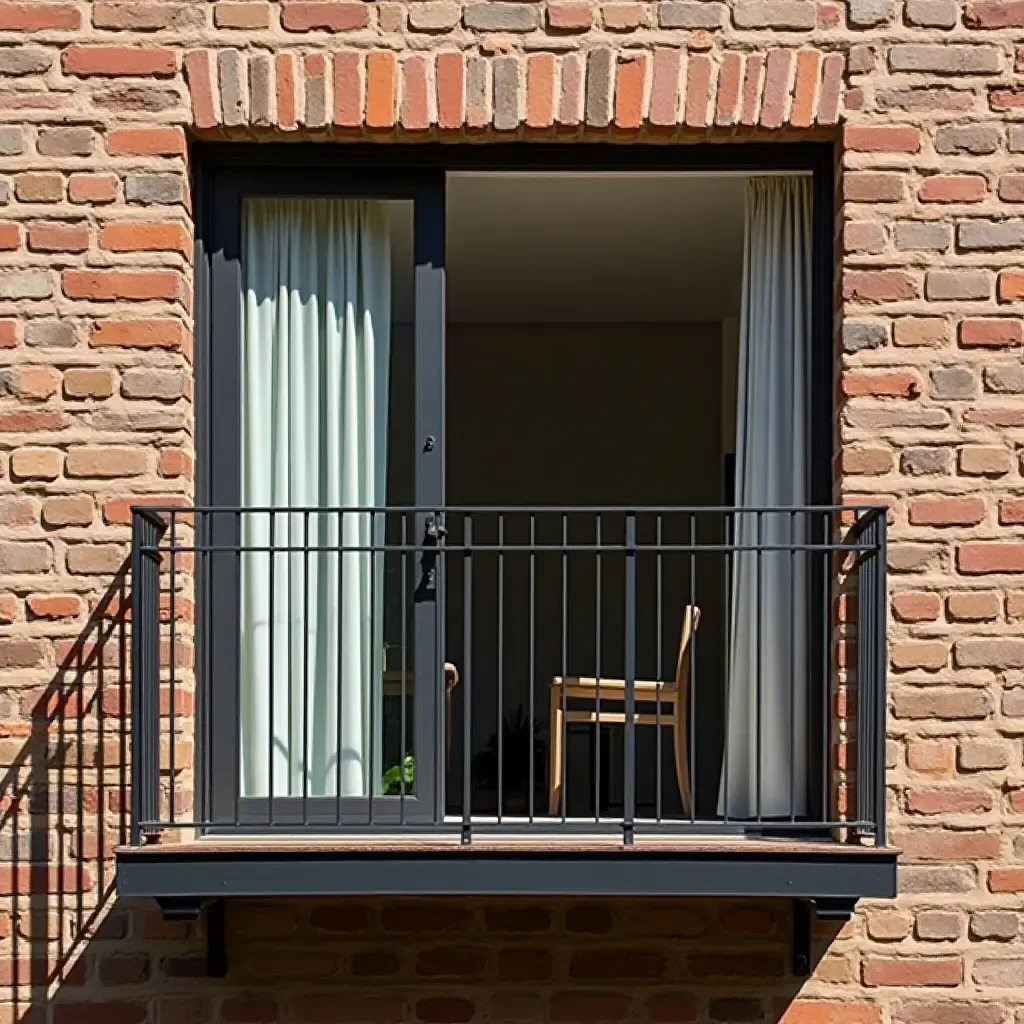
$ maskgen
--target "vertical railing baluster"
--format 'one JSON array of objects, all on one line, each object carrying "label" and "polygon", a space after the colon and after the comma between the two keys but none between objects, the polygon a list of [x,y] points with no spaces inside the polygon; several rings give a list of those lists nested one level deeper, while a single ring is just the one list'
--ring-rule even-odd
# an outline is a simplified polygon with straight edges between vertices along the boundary
[{"label": "vertical railing baluster", "polygon": [[887,706],[885,692],[885,685],[887,661],[887,586],[886,582],[887,566],[887,513],[883,510],[875,513],[874,549],[870,556],[875,561],[874,618],[874,646],[872,663],[873,669],[872,685],[875,705],[873,719],[875,733],[874,740],[874,798],[873,819],[875,823],[875,844],[880,847],[886,846],[886,759],[885,755]]},{"label": "vertical railing baluster", "polygon": [[567,819],[568,772],[567,767],[567,693],[566,678],[568,670],[567,643],[567,609],[568,543],[568,517],[563,512],[561,527],[561,652],[561,740],[560,744],[561,818],[563,825]]},{"label": "vertical railing baluster", "polygon": [[762,795],[763,773],[762,750],[762,714],[763,622],[763,512],[759,510],[756,514],[756,583],[755,654],[756,658],[755,675],[756,680],[755,703],[756,764],[755,771],[756,799],[756,819],[759,824],[762,820]]},{"label": "vertical railing baluster", "polygon": [[[382,654],[376,642],[377,634],[376,611],[378,582],[377,581],[380,552],[376,541],[377,509],[371,509],[369,513],[369,603],[368,614],[369,620],[370,672],[368,728],[368,759],[366,772],[368,825],[374,825],[374,802],[380,777],[376,761],[377,715],[379,710],[383,722],[383,687]],[[381,708],[376,706],[379,689]],[[383,742],[383,725],[381,725],[381,738]]]},{"label": "vertical railing baluster", "polygon": [[820,693],[822,744],[818,768],[822,773],[824,788],[821,806],[817,809],[824,820],[829,820],[832,800],[833,775],[831,771],[833,760],[831,753],[831,709],[830,705],[832,672],[831,643],[832,638],[830,605],[831,583],[830,512],[822,511],[822,548],[821,561],[822,573],[821,584],[822,620]]},{"label": "vertical railing baluster", "polygon": [[276,665],[275,656],[275,621],[276,617],[275,588],[276,555],[275,551],[277,522],[275,509],[269,508],[268,513],[269,520],[268,613],[268,713],[267,744],[268,783],[267,820],[268,825],[273,825],[274,799],[274,772],[275,684]]},{"label": "vertical railing baluster", "polygon": [[472,550],[472,515],[467,512],[464,518],[464,548],[463,577],[464,591],[463,596],[465,669],[464,676],[463,764],[463,791],[462,844],[471,843],[472,808],[472,689],[474,675],[472,661],[472,603],[473,581]]},{"label": "vertical railing baluster", "polygon": [[655,772],[656,794],[656,822],[660,823],[662,819],[662,683],[665,678],[663,668],[662,634],[663,630],[662,611],[663,595],[662,560],[663,525],[662,515],[659,511],[655,518],[655,595],[656,603],[655,626],[655,681],[659,684],[655,691],[656,719],[655,743],[656,747]]},{"label": "vertical railing baluster", "polygon": [[594,732],[595,766],[594,783],[595,823],[601,823],[601,788],[600,784],[601,770],[601,659],[602,648],[601,637],[602,613],[602,519],[599,511],[596,515],[595,530],[596,549],[595,582],[595,677],[596,691]]},{"label": "vertical railing baluster", "polygon": [[343,752],[342,707],[344,651],[343,652],[344,590],[343,565],[344,561],[343,544],[344,530],[343,511],[338,509],[335,516],[337,523],[336,550],[336,613],[335,622],[330,625],[335,631],[336,646],[335,715],[336,744],[335,749],[335,823],[340,827],[343,815],[342,794],[342,768]]},{"label": "vertical railing baluster", "polygon": [[176,671],[176,652],[177,646],[175,613],[176,609],[175,595],[176,577],[176,525],[177,517],[173,508],[169,514],[169,543],[170,553],[168,570],[169,578],[169,598],[168,602],[169,620],[169,701],[168,724],[170,778],[169,783],[169,818],[171,825],[175,823],[176,784],[175,717]]},{"label": "vertical railing baluster", "polygon": [[724,825],[730,821],[729,808],[730,802],[729,771],[730,759],[729,698],[734,682],[732,678],[734,633],[733,627],[734,585],[739,557],[736,550],[736,543],[739,532],[738,525],[738,513],[735,508],[724,513],[724,530],[727,556],[725,577],[726,611],[723,633],[725,690],[721,794],[722,818]]},{"label": "vertical railing baluster", "polygon": [[[406,803],[405,763],[407,754],[407,681],[406,677],[407,663],[407,574],[408,568],[406,547],[408,539],[407,514],[403,511],[400,515],[401,567],[401,607],[400,644],[400,746],[399,750],[400,808],[400,824],[406,824]],[[447,763],[448,751],[446,742],[439,765],[439,773]],[[447,681],[442,670],[442,685],[447,686]],[[418,758],[422,752],[414,751],[414,759]]]},{"label": "vertical railing baluster", "polygon": [[158,544],[164,527],[154,512],[137,512],[133,524],[132,577],[132,789],[131,796],[132,808],[131,839],[134,846],[140,844],[143,822],[151,827],[158,820],[160,759],[159,742],[159,589],[160,555]]},{"label": "vertical railing baluster", "polygon": [[[310,764],[309,757],[309,648],[310,612],[309,589],[309,509],[302,511],[303,526],[302,533],[302,619],[297,642],[301,645],[302,663],[301,774],[302,787],[301,792],[301,818],[303,826],[308,825],[308,800]],[[292,636],[292,643],[296,643],[296,638]]]},{"label": "vertical railing baluster", "polygon": [[[875,666],[872,653],[874,625],[871,606],[874,598],[874,576],[873,551],[855,552],[852,560],[859,562],[855,582],[857,589],[857,653],[855,679],[856,688],[857,728],[856,815],[860,822],[870,821],[873,811],[872,776],[873,762],[873,700],[872,685]],[[861,524],[859,517],[851,534],[859,545],[868,546],[874,543],[874,523]],[[845,684],[849,690],[851,672],[847,663]]]},{"label": "vertical railing baluster", "polygon": [[790,735],[788,744],[790,768],[790,785],[789,790],[790,822],[796,822],[796,753],[798,749],[796,735],[796,715],[797,685],[805,685],[798,677],[796,670],[796,616],[795,599],[800,587],[804,562],[802,553],[798,554],[797,544],[798,540],[797,518],[798,512],[792,510],[789,515],[790,561],[790,587],[792,595],[788,618],[789,650],[788,660],[789,670]]},{"label": "vertical railing baluster", "polygon": [[[242,760],[242,640],[241,628],[236,624],[232,640],[234,655],[236,698],[235,704],[237,709],[232,731],[233,739],[233,763],[239,775],[239,785],[235,786],[232,794],[233,806],[233,820],[236,825],[240,822],[240,798],[242,786],[241,768]],[[234,525],[231,536],[235,545],[234,572],[234,579],[241,588],[242,520],[242,512],[237,510],[233,513]],[[241,611],[244,594],[240,592],[238,606]]]},{"label": "vertical railing baluster", "polygon": [[[503,720],[504,693],[503,686],[503,637],[504,619],[503,608],[504,586],[504,515],[498,512],[498,572],[497,597],[498,601],[497,616],[497,736],[498,755],[497,776],[497,819],[500,824],[503,816],[504,739]],[[528,724],[533,729],[532,716]]]},{"label": "vertical railing baluster", "polygon": [[[535,516],[532,511],[529,515],[529,622],[528,627],[529,667],[529,720],[532,724],[535,720],[535,593],[536,527]],[[535,748],[534,731],[531,726],[529,738],[529,768],[528,819],[531,826],[535,820]]]},{"label": "vertical railing baluster", "polygon": [[697,535],[695,513],[691,512],[689,517],[690,571],[689,603],[691,611],[690,616],[690,636],[686,656],[688,660],[687,726],[688,732],[687,754],[690,795],[690,823],[694,825],[696,818],[696,757],[695,753],[696,737],[695,713],[696,703],[695,693],[697,680],[696,665],[696,648],[698,637],[696,617],[697,599],[696,572],[696,549]]},{"label": "vertical railing baluster", "polygon": [[624,716],[625,720],[623,841],[626,846],[633,844],[635,820],[635,705],[636,579],[636,514],[631,511],[626,514],[625,531],[625,657]]}]

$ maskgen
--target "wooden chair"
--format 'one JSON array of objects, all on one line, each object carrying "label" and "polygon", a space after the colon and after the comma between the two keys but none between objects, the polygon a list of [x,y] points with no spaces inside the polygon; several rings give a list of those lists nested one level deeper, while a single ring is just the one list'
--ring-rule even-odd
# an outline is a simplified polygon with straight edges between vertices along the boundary
[{"label": "wooden chair", "polygon": [[[452,699],[454,690],[458,686],[460,679],[458,670],[455,665],[445,661],[443,669],[445,700],[445,735],[446,763],[450,767],[452,736]],[[391,670],[385,672],[383,678],[383,691],[385,696],[401,696],[403,692],[402,675],[398,672]],[[405,676],[404,693],[409,696],[412,692],[412,674],[410,670]]]},{"label": "wooden chair", "polygon": [[[562,744],[564,723],[596,723],[625,724],[626,718],[623,706],[625,681],[618,679],[600,679],[577,677],[553,677],[550,690],[549,745],[549,815],[556,816],[562,798],[563,776],[563,759]],[[688,730],[687,714],[689,705],[690,663],[689,646],[700,621],[700,608],[687,604],[683,613],[675,679],[667,682],[636,680],[634,686],[635,702],[649,704],[661,700],[661,716],[653,712],[634,712],[634,724],[671,726],[673,732],[673,746],[677,780],[685,814],[691,815],[692,795],[689,773]],[[593,701],[593,708],[572,708],[569,702]],[[596,705],[600,691],[600,710]],[[566,707],[563,713],[563,693]]]}]

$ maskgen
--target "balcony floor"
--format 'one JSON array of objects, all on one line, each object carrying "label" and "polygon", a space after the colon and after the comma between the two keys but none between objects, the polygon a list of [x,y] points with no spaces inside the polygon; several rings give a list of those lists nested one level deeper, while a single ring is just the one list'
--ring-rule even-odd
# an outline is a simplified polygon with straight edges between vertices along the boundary
[{"label": "balcony floor", "polygon": [[119,848],[117,852],[118,888],[123,896],[149,896],[165,900],[203,900],[225,896],[429,895],[701,896],[786,897],[849,904],[861,897],[891,898],[896,892],[896,850],[832,842],[761,838],[664,835],[638,835],[631,846],[624,845],[620,834],[533,835],[474,833],[472,844],[462,844],[459,835],[219,836],[181,842]]}]

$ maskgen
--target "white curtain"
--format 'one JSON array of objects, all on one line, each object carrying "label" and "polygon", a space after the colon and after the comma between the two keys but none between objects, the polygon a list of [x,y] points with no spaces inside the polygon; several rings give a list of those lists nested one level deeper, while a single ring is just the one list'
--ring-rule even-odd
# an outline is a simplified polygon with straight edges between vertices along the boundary
[{"label": "white curtain", "polygon": [[[243,211],[242,378],[242,504],[247,507],[349,508],[382,505],[384,500],[390,330],[390,230],[383,202],[317,198],[247,199]],[[380,555],[349,551],[289,552],[241,557],[241,768],[244,796],[335,795],[359,796],[378,786],[380,749],[380,653],[382,646]],[[363,548],[383,532],[367,513],[243,513],[242,545]]]},{"label": "white curtain", "polygon": [[[737,508],[806,506],[809,499],[809,356],[811,305],[812,200],[810,179],[802,177],[751,178],[746,187],[742,302],[739,347],[735,492]],[[807,810],[807,671],[808,557],[786,551],[758,554],[748,551],[734,554],[731,579],[730,648],[725,752],[718,812],[737,818],[800,816]],[[804,515],[738,512],[733,536],[739,545],[795,545],[808,539],[811,531]]]}]

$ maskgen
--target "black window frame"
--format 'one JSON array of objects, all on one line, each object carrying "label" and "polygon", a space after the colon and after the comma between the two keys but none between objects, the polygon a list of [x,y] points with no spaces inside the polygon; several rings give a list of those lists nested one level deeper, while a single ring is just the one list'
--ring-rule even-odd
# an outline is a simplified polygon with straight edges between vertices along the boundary
[{"label": "black window frame", "polygon": [[[835,271],[835,149],[831,142],[630,143],[575,143],[519,142],[485,145],[292,142],[280,143],[194,142],[191,147],[195,217],[196,498],[198,506],[237,505],[224,490],[230,462],[225,456],[238,432],[224,429],[231,410],[241,407],[237,389],[225,395],[221,372],[224,336],[217,326],[230,321],[228,306],[238,308],[237,272],[227,268],[239,255],[222,241],[234,234],[240,239],[238,197],[248,194],[366,196],[417,199],[416,263],[417,287],[416,315],[417,355],[434,352],[436,362],[417,362],[416,438],[435,437],[433,463],[417,455],[417,505],[442,507],[444,503],[444,188],[448,171],[496,171],[765,173],[810,172],[813,183],[813,231],[810,378],[810,505],[833,504],[834,388],[833,298]],[[196,797],[207,821],[225,821],[224,830],[247,818],[238,814],[238,765],[212,753],[227,740],[232,750],[238,707],[211,684],[230,662],[226,645],[213,642],[219,631],[198,614],[196,649],[200,717],[197,724]],[[810,817],[825,818],[830,798],[829,744],[817,725],[829,713],[823,630],[812,628],[810,641],[808,806]],[[424,724],[426,740],[417,735],[417,784],[428,798],[420,809],[409,806],[402,814],[408,823],[438,821],[443,811],[442,726],[435,701],[416,696],[435,712]],[[433,602],[417,609],[414,679],[433,679],[440,671],[438,614],[443,614],[444,596],[438,591]],[[197,579],[197,605],[209,601],[214,623],[230,622],[229,608],[237,605],[237,581],[225,572],[217,590]],[[387,798],[374,797],[372,827],[398,817],[386,809]],[[318,823],[292,809],[280,824],[307,827]],[[811,574],[811,607],[823,607],[820,575]],[[268,820],[255,804],[250,825]],[[433,326],[421,337],[421,320]],[[367,798],[352,799],[365,811]],[[233,538],[213,535],[210,542]]]}]

